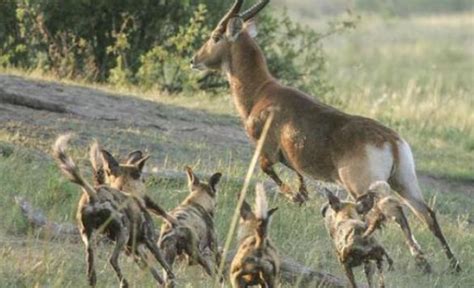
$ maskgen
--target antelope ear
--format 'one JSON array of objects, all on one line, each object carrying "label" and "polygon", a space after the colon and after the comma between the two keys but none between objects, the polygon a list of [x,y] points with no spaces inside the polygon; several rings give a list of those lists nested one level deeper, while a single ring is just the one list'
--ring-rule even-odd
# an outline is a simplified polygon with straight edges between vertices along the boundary
[{"label": "antelope ear", "polygon": [[326,188],[325,187],[325,192],[327,199],[328,197],[329,204],[334,211],[339,211],[341,207],[341,203],[339,198],[332,193],[331,191]]},{"label": "antelope ear", "polygon": [[366,214],[369,210],[373,208],[375,200],[374,201],[375,195],[373,192],[369,192],[365,194],[360,196],[356,199],[356,209],[359,214]]},{"label": "antelope ear", "polygon": [[219,182],[222,176],[222,174],[218,172],[217,172],[210,177],[209,182],[208,182],[210,187],[215,191],[213,192],[217,191],[216,188],[216,186]]},{"label": "antelope ear", "polygon": [[225,34],[229,41],[232,42],[236,41],[243,29],[244,24],[243,23],[242,19],[238,17],[233,17],[235,18],[232,18],[228,21]]},{"label": "antelope ear", "polygon": [[258,34],[258,31],[257,26],[255,20],[252,19],[245,22],[245,29],[250,36],[251,38],[255,38]]},{"label": "antelope ear", "polygon": [[192,168],[188,166],[185,167],[185,168],[188,180],[188,185],[190,186],[199,185],[200,182],[196,175],[193,172]]},{"label": "antelope ear", "polygon": [[119,173],[119,164],[117,161],[108,151],[101,149],[101,154],[104,165],[104,169],[108,176],[109,175],[113,175],[117,176]]},{"label": "antelope ear", "polygon": [[255,217],[253,213],[249,204],[244,200],[241,207],[240,212],[240,216],[245,220],[253,219]]}]

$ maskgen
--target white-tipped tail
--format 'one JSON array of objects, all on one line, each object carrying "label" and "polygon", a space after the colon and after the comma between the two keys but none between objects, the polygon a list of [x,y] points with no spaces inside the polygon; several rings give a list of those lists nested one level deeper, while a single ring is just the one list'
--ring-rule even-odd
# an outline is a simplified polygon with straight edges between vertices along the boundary
[{"label": "white-tipped tail", "polygon": [[78,168],[74,162],[71,157],[66,154],[66,150],[68,142],[72,136],[72,134],[66,134],[58,137],[53,146],[53,155],[56,159],[61,170],[70,181],[81,186],[84,190],[90,197],[95,198],[96,196],[96,192],[94,188],[82,177]]},{"label": "white-tipped tail", "polygon": [[371,184],[369,188],[369,191],[372,191],[382,196],[386,196],[390,195],[391,191],[392,191],[390,186],[387,182],[383,181],[376,181]]},{"label": "white-tipped tail", "polygon": [[255,214],[258,219],[266,219],[267,217],[268,209],[268,205],[266,197],[266,193],[264,187],[262,183],[257,183],[256,186],[256,201]]},{"label": "white-tipped tail", "polygon": [[99,143],[95,140],[94,139],[90,148],[90,159],[93,169],[97,171],[98,170],[103,168],[102,162],[101,161],[101,157]]}]

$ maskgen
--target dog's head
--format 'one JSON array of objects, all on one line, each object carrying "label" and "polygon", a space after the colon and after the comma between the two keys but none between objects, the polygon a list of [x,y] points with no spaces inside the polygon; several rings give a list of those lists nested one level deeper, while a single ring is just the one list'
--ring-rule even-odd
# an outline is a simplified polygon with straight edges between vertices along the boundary
[{"label": "dog's head", "polygon": [[190,194],[187,200],[200,205],[209,212],[212,213],[214,212],[217,201],[216,197],[217,195],[217,185],[221,178],[222,174],[218,172],[213,174],[209,179],[207,183],[200,180],[194,173],[191,167],[187,166],[185,168],[187,176]]},{"label": "dog's head", "polygon": [[278,207],[267,209],[267,202],[263,185],[259,183],[256,187],[256,207],[254,212],[249,204],[244,200],[240,210],[240,219],[239,223],[238,238],[240,242],[243,239],[256,233],[266,234],[266,230],[269,225],[272,216],[277,209],[278,211]]},{"label": "dog's head", "polygon": [[135,151],[129,154],[125,162],[126,163],[120,163],[113,157],[111,153],[103,149],[100,149],[100,156],[105,176],[105,183],[116,189],[137,195],[144,194],[146,189],[142,175],[143,169],[146,162],[150,157],[149,155],[145,155],[140,151]]},{"label": "dog's head", "polygon": [[365,213],[373,207],[374,201],[370,201],[372,198],[369,197],[360,199],[364,201],[358,201],[354,202],[350,201],[342,201],[335,195],[327,189],[325,189],[325,193],[328,200],[328,202],[322,206],[321,211],[322,216],[325,218],[326,225],[332,238],[336,228],[339,222],[350,219],[356,220],[360,220],[360,214]]}]

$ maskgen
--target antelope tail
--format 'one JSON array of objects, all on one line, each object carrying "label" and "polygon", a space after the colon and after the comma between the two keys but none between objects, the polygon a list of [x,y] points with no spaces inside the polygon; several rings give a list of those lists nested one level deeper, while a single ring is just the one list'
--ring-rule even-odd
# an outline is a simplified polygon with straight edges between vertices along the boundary
[{"label": "antelope tail", "polygon": [[67,155],[65,151],[67,147],[68,142],[72,135],[69,134],[59,136],[53,146],[53,156],[57,161],[59,167],[63,173],[71,182],[76,184],[82,187],[84,192],[88,194],[91,199],[97,199],[97,194],[95,189],[84,179],[80,173],[79,169],[74,162],[71,157]]}]

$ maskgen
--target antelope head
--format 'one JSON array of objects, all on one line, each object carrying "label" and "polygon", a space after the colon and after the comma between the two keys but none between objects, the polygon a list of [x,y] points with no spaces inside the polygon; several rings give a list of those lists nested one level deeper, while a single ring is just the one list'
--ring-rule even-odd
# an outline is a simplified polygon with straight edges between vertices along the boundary
[{"label": "antelope head", "polygon": [[223,18],[220,21],[212,32],[210,37],[207,41],[198,51],[191,60],[191,66],[193,69],[204,70],[222,70],[225,65],[230,63],[232,58],[231,55],[232,46],[237,44],[242,37],[239,36],[245,33],[252,38],[253,38],[258,34],[254,23],[251,19],[256,15],[268,4],[269,0],[264,0],[254,5],[247,10],[241,13],[239,13],[244,0],[236,0],[233,5]]}]

